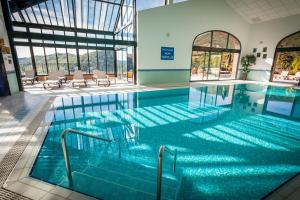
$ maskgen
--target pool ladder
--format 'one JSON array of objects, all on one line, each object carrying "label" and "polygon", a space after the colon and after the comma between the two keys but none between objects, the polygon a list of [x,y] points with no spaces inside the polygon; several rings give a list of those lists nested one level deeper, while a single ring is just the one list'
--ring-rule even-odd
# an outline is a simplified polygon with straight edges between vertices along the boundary
[{"label": "pool ladder", "polygon": [[[68,151],[66,144],[66,140],[65,138],[67,134],[72,133],[92,138],[106,142],[111,143],[113,140],[108,139],[104,138],[91,134],[69,128],[69,129],[64,130],[61,135],[61,141],[63,152],[64,158],[67,174],[68,181],[70,186],[73,186],[73,181],[71,169],[69,156]],[[157,183],[157,190],[156,199],[159,200],[161,199],[161,195],[162,175],[162,165],[164,152],[166,152],[174,156],[173,170],[176,172],[177,152],[176,148],[174,151],[163,145],[159,148],[158,158],[158,162]],[[119,143],[119,158],[121,154],[120,142]]]},{"label": "pool ladder", "polygon": [[[68,151],[66,144],[66,141],[65,136],[70,133],[74,133],[75,134],[84,136],[92,138],[106,142],[111,143],[112,141],[112,140],[104,138],[91,134],[90,134],[80,131],[72,129],[69,128],[69,129],[64,130],[61,135],[61,141],[63,152],[64,158],[67,174],[68,179],[70,187],[71,186],[73,186],[73,182],[72,173],[71,169],[69,156]],[[119,146],[119,156],[120,154],[120,144]]]}]

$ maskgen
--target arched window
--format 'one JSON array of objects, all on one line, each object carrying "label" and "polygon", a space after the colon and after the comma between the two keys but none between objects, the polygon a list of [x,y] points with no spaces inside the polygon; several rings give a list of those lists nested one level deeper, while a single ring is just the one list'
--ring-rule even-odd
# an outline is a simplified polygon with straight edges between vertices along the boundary
[{"label": "arched window", "polygon": [[272,71],[271,81],[276,81],[292,83],[298,83],[300,79],[300,31],[299,31],[282,39],[278,44],[275,51],[275,56],[273,64]]},{"label": "arched window", "polygon": [[241,50],[241,46],[240,42],[236,37],[231,34],[227,32],[221,31],[208,31],[197,36],[193,43],[192,59],[191,70],[191,81],[208,80],[214,80],[235,79]]}]

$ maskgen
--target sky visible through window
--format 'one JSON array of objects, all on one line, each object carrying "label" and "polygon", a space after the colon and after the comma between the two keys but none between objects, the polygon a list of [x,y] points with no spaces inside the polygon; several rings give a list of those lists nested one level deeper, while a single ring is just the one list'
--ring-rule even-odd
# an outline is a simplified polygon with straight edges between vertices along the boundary
[{"label": "sky visible through window", "polygon": [[[74,26],[74,22],[68,18],[66,18],[69,15],[71,16],[70,19],[73,19],[72,14],[65,3],[61,4],[62,9],[58,8],[55,9],[58,11],[57,16],[57,22],[54,16],[56,15],[51,14],[54,10],[53,6],[59,6],[60,0],[53,0],[53,4],[49,2],[46,2],[48,7],[48,11],[53,18],[44,18],[46,24],[50,24],[50,19],[53,25],[64,25],[62,23],[63,21],[67,22],[66,26]],[[140,11],[161,6],[164,6],[165,0],[136,0],[137,7],[137,11]],[[78,26],[84,28],[93,28],[97,29],[97,27],[87,27],[92,23],[91,19],[93,14],[94,13],[90,14],[89,21],[87,21],[87,9],[87,5],[83,5],[86,9],[78,9],[78,15],[84,19],[82,21],[80,17],[77,20]],[[17,46],[16,49],[17,49],[18,57],[21,58],[30,57],[30,53],[27,47]],[[97,4],[100,2],[96,2],[96,4],[91,4],[89,5],[92,11],[92,6],[96,6],[95,13],[97,17],[100,12],[101,7]],[[101,26],[104,29],[107,25],[104,24],[104,14],[101,19],[97,19],[95,24],[100,24],[99,27]],[[29,17],[33,22],[35,19],[33,15],[32,10],[26,9]],[[106,6],[101,9],[106,9],[112,14],[114,19],[116,18],[116,14],[112,12],[112,9],[110,9]],[[44,4],[40,4],[41,8],[41,12],[45,14],[46,12],[46,8]],[[43,25],[43,20],[40,14],[35,18],[38,22],[40,21]],[[40,56],[45,55],[43,51],[39,52],[36,52],[36,56]],[[177,3],[186,1],[188,0],[174,0],[174,3]],[[40,12],[39,8],[36,6],[32,8],[37,12]],[[75,4],[78,5],[82,0],[75,0]],[[63,20],[63,17],[65,18],[67,19]],[[61,1],[62,3],[66,1]],[[81,2],[86,2],[85,0]]]},{"label": "sky visible through window", "polygon": [[[137,11],[139,11],[152,8],[162,6],[165,4],[165,0],[136,0],[137,7]],[[189,1],[187,0],[173,0],[174,3],[184,2],[185,1]]]}]

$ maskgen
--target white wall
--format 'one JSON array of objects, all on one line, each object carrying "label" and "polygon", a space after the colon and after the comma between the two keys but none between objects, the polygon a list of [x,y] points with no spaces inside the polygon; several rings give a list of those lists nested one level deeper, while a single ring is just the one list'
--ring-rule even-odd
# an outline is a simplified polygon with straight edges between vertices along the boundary
[{"label": "white wall", "polygon": [[[138,78],[143,78],[148,75],[144,70],[163,69],[190,69],[191,61],[192,44],[194,39],[198,34],[211,30],[224,30],[236,36],[242,42],[242,55],[251,54],[253,48],[258,48],[258,52],[261,52],[262,57],[262,47],[268,47],[267,59],[257,59],[257,63],[249,74],[248,79],[253,80],[268,81],[269,79],[275,49],[277,44],[281,39],[290,34],[300,30],[300,15],[293,16],[256,24],[250,24],[226,4],[225,0],[191,0],[186,2],[176,4],[142,11],[138,13],[138,73]],[[175,61],[164,61],[160,60],[160,50],[161,46],[166,46],[175,47]],[[179,79],[188,81],[186,77]],[[158,73],[152,73],[155,77]],[[139,73],[142,69],[144,73]],[[166,37],[169,32],[170,36]],[[175,75],[179,76],[180,72]],[[163,73],[160,77],[164,77]],[[144,74],[140,77],[139,74]]]},{"label": "white wall", "polygon": [[251,53],[253,48],[257,48],[259,53],[260,51],[263,56],[262,50],[264,46],[268,48],[267,53],[267,59],[258,58],[256,65],[250,67],[253,69],[248,76],[248,79],[253,80],[257,80],[268,81],[270,77],[270,73],[272,66],[274,54],[277,45],[280,40],[289,35],[295,32],[300,31],[300,15],[297,15],[288,17],[285,18],[277,19],[261,23],[251,25],[249,33],[248,44],[246,48],[246,52]]},{"label": "white wall", "polygon": [[[146,10],[138,13],[138,69],[157,69],[161,68],[166,69],[190,69],[191,61],[192,44],[195,37],[199,34],[209,30],[224,30],[234,35],[240,39],[243,48],[245,46],[248,38],[249,24],[231,9],[224,1],[218,0],[191,0],[186,2],[185,2],[163,7]],[[175,61],[164,61],[160,60],[160,50],[161,46],[169,46],[175,48]],[[168,32],[171,37],[166,37]]]}]

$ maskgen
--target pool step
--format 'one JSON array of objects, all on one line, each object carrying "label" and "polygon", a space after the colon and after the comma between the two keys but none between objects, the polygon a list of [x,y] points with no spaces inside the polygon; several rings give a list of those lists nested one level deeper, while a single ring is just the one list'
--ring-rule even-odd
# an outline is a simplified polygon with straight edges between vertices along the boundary
[{"label": "pool step", "polygon": [[[88,166],[83,172],[73,172],[74,185],[74,189],[82,193],[91,194],[97,198],[106,199],[123,199],[135,199],[152,200],[156,199],[157,175],[157,169],[152,167],[140,165],[137,164],[119,160],[102,160],[102,162],[96,166]],[[181,176],[170,171],[164,170],[162,178],[162,199],[173,200],[177,198],[181,182]]]}]

